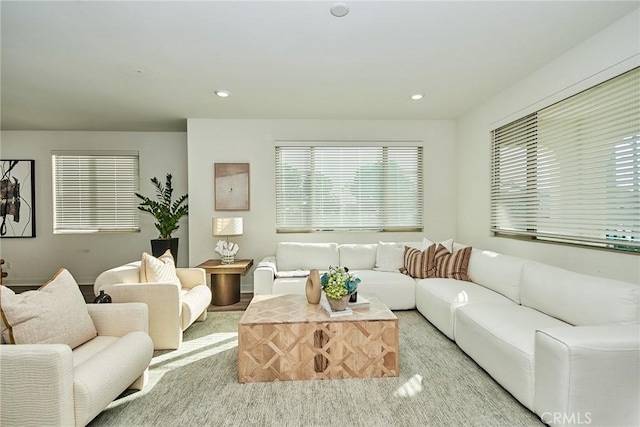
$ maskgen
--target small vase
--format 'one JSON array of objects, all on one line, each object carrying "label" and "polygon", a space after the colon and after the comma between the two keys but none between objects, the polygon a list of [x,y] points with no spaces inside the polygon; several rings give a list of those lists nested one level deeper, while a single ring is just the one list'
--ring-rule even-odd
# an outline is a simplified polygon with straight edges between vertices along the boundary
[{"label": "small vase", "polygon": [[318,304],[320,300],[321,296],[321,289],[319,273],[317,269],[312,269],[307,279],[305,288],[306,294],[307,299],[310,304]]},{"label": "small vase", "polygon": [[349,299],[349,295],[347,295],[339,299],[337,299],[331,298],[327,296],[327,300],[333,312],[334,311],[342,311],[346,309],[348,304]]},{"label": "small vase", "polygon": [[357,302],[357,291],[356,291],[349,295],[349,303],[353,303]]},{"label": "small vase", "polygon": [[106,294],[105,293],[103,290],[100,290],[99,295],[95,298],[93,302],[96,303],[111,303],[112,301],[112,299],[110,295]]}]

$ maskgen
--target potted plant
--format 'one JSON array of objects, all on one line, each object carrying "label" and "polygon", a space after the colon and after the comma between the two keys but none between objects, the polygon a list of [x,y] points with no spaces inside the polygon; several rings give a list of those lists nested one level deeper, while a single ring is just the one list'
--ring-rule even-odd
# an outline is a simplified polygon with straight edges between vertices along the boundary
[{"label": "potted plant", "polygon": [[156,201],[151,199],[138,193],[134,194],[142,201],[138,207],[139,210],[149,213],[154,216],[157,222],[154,224],[160,234],[158,239],[151,239],[152,254],[157,257],[161,255],[169,248],[177,265],[178,243],[178,238],[173,238],[171,234],[179,228],[179,220],[184,216],[188,215],[188,206],[186,202],[188,195],[184,194],[176,200],[172,201],[173,188],[172,185],[172,175],[168,172],[166,176],[166,181],[164,185],[155,177],[150,180],[156,189]]},{"label": "potted plant", "polygon": [[335,267],[330,266],[329,271],[324,273],[320,279],[321,286],[327,296],[327,300],[330,306],[333,311],[340,311],[345,309],[349,301],[349,296],[355,292],[361,280],[353,274],[348,272],[348,268],[339,266]]}]

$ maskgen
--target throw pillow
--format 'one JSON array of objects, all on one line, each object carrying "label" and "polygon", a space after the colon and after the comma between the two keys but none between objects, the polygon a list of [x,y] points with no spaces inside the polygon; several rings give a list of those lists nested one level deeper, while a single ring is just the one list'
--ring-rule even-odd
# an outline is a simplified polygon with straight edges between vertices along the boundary
[{"label": "throw pillow", "polygon": [[468,275],[468,266],[472,250],[472,247],[466,247],[452,254],[448,249],[439,244],[435,254],[435,271],[436,277],[443,278],[449,278],[467,281],[471,281]]},{"label": "throw pillow", "polygon": [[17,294],[2,285],[1,290],[0,312],[6,325],[3,337],[4,341],[13,344],[65,344],[74,348],[95,337],[97,332],[90,316],[83,296],[78,285],[71,274],[65,269],[60,269],[52,279],[37,290]]},{"label": "throw pillow", "polygon": [[426,249],[431,246],[431,245],[436,244],[436,246],[441,245],[445,247],[449,252],[453,253],[454,251],[453,249],[454,241],[452,238],[444,241],[438,242],[433,242],[427,238],[425,236],[423,239],[422,246],[422,250]]},{"label": "throw pillow", "polygon": [[404,274],[407,274],[412,277],[421,279],[435,277],[435,260],[436,244],[433,244],[423,251],[409,247],[405,247],[404,258],[404,268],[400,271]]},{"label": "throw pillow", "polygon": [[404,267],[404,245],[397,243],[378,242],[376,254],[376,262],[374,270],[379,271],[388,271],[397,272]]},{"label": "throw pillow", "polygon": [[181,287],[181,283],[176,273],[174,259],[169,249],[164,254],[157,258],[147,253],[143,253],[140,270],[140,283],[173,283],[180,287]]}]

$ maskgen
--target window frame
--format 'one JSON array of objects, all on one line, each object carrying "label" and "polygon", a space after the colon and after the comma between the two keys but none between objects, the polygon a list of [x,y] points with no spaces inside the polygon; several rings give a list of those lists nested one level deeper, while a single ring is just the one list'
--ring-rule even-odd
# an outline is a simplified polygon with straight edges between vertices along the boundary
[{"label": "window frame", "polygon": [[[424,227],[424,149],[421,141],[339,141],[276,141],[275,146],[276,216],[276,233],[367,232],[421,232]],[[335,218],[339,219],[332,224],[326,222],[333,216],[316,214],[328,209],[327,196],[318,195],[317,189],[326,186],[325,178],[337,169],[329,166],[319,170],[317,164],[330,156],[338,156],[341,161],[364,152],[362,162],[355,172],[332,176],[330,191],[333,199],[337,197],[355,205],[359,213],[352,216],[347,215],[341,210]],[[396,166],[396,171],[406,172],[410,168],[414,168],[414,175],[409,175],[414,197],[416,207],[412,210],[413,220],[400,225],[394,222],[402,219],[402,211],[398,210],[400,195],[394,200],[389,197],[390,172],[392,165]],[[295,170],[302,175],[301,184],[296,190],[300,193],[295,197],[290,198],[289,206],[297,207],[305,219],[294,225],[295,220],[286,220],[286,213],[282,211],[283,204],[287,202],[284,188],[286,180],[283,176],[286,169],[282,157],[292,153],[292,150],[298,150],[302,158],[295,166],[302,169]],[[386,200],[387,210],[381,210],[377,213],[375,222],[366,223],[366,210],[372,206],[364,201],[358,201],[354,194],[346,190],[336,192],[340,182],[349,181],[353,185],[364,170],[370,173],[365,179],[366,191],[374,191],[372,185],[379,180],[380,184],[376,187],[374,195],[380,200]],[[406,161],[415,159],[415,164],[406,166],[401,170],[397,161]],[[376,170],[379,164],[381,173],[374,176],[370,175],[371,169]],[[398,158],[396,162],[389,161],[389,150]],[[300,199],[311,200],[306,207],[301,207]],[[398,179],[407,178],[406,173],[401,177],[395,174]],[[413,149],[418,156],[408,154]]]},{"label": "window frame", "polygon": [[[640,145],[640,98],[632,94],[640,92],[640,66],[612,78],[506,124],[491,130],[490,217],[490,232],[497,237],[508,237],[623,251],[640,252]],[[521,152],[502,159],[504,150],[520,148]],[[518,179],[527,181],[523,189],[514,184]],[[623,230],[625,234],[613,235],[617,230]],[[616,183],[622,180],[627,189]]]},{"label": "window frame", "polygon": [[[52,170],[52,183],[53,235],[74,234],[103,234],[140,232],[140,217],[135,193],[139,192],[140,180],[139,152],[130,150],[55,150],[51,152]],[[115,172],[124,172],[131,173],[122,179],[117,176]],[[113,211],[109,209],[109,202],[104,202],[105,197],[112,200]],[[112,188],[126,186],[122,191],[116,191]],[[63,196],[65,186],[68,190],[68,197]],[[107,189],[101,197],[100,188]],[[105,178],[110,186],[105,186]],[[107,165],[110,160],[113,165]]]}]

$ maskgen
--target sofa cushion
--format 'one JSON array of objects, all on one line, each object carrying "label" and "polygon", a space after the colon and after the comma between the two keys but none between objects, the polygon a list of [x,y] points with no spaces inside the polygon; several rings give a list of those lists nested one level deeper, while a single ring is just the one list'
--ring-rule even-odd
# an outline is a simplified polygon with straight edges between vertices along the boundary
[{"label": "sofa cushion", "polygon": [[410,277],[421,279],[426,278],[435,277],[435,260],[436,244],[433,244],[423,251],[405,246],[404,257],[404,268],[400,271],[404,274],[408,274]]},{"label": "sofa cushion", "polygon": [[80,365],[102,351],[120,338],[116,336],[96,336],[96,337],[88,341],[73,349],[72,353],[73,361],[73,366],[75,367]]},{"label": "sofa cushion", "polygon": [[455,337],[457,345],[470,356],[499,383],[530,410],[534,411],[534,353],[535,331],[540,328],[570,326],[565,323],[532,309],[511,303],[507,304],[468,304],[457,309],[455,313]]},{"label": "sofa cushion", "polygon": [[531,261],[524,262],[521,289],[521,304],[530,307],[571,324],[578,326],[617,324],[635,324],[639,323],[640,301],[640,285],[609,279],[585,275],[555,267]]},{"label": "sofa cushion", "polygon": [[436,246],[441,245],[445,247],[450,252],[454,252],[454,241],[452,238],[439,242],[434,242],[425,237],[424,236],[422,244],[422,248],[423,250],[434,244],[436,244]]},{"label": "sofa cushion", "polygon": [[181,283],[176,273],[174,259],[169,249],[164,254],[157,258],[145,252],[143,254],[140,269],[140,283],[168,283],[175,284],[181,287]]},{"label": "sofa cushion", "polygon": [[373,269],[375,267],[377,250],[377,244],[341,244],[339,247],[340,265],[348,268],[351,270]]},{"label": "sofa cushion", "polygon": [[404,267],[404,245],[400,243],[390,242],[380,242],[377,243],[376,261],[374,270],[379,271],[398,272]]},{"label": "sofa cushion", "polygon": [[495,291],[509,298],[516,303],[520,303],[520,284],[524,260],[517,258],[500,254],[490,251],[473,248],[469,261],[468,272],[469,277],[473,282]]},{"label": "sofa cushion", "polygon": [[397,272],[390,272],[367,270],[352,270],[351,272],[361,279],[361,281],[358,287],[358,292],[366,296],[372,294],[378,296],[391,310],[402,310],[415,308],[415,279]]},{"label": "sofa cushion", "polygon": [[296,278],[276,278],[273,282],[272,294],[305,294],[306,277],[302,278]]},{"label": "sofa cushion", "polygon": [[470,281],[468,274],[468,266],[472,248],[470,247],[466,247],[454,253],[452,253],[443,246],[439,244],[435,252],[435,276],[441,278],[450,278],[459,280]]},{"label": "sofa cushion", "polygon": [[416,307],[422,314],[426,318],[448,337],[454,340],[455,312],[457,308],[470,303],[493,303],[512,304],[511,300],[498,293],[471,282],[452,279],[430,278],[416,281]]},{"label": "sofa cushion", "polygon": [[309,243],[287,242],[281,242],[277,244],[276,257],[276,262],[278,270],[288,271],[299,270],[309,270],[313,269],[326,270],[331,266],[338,266],[340,261],[337,243]]},{"label": "sofa cushion", "polygon": [[72,348],[76,347],[96,336],[97,332],[89,314],[81,291],[73,276],[65,269],[60,269],[52,279],[37,290],[16,294],[8,288],[1,286],[0,307],[1,314],[7,327],[4,338],[6,342],[16,344],[65,344]]},{"label": "sofa cushion", "polygon": [[[84,362],[74,367],[73,391],[74,395],[74,405],[76,425],[85,425],[105,408],[146,370],[153,356],[153,344],[148,334],[140,331],[135,331],[127,334],[110,343],[104,350],[96,353]],[[114,370],[107,367],[117,367],[117,375],[114,375]]]}]

